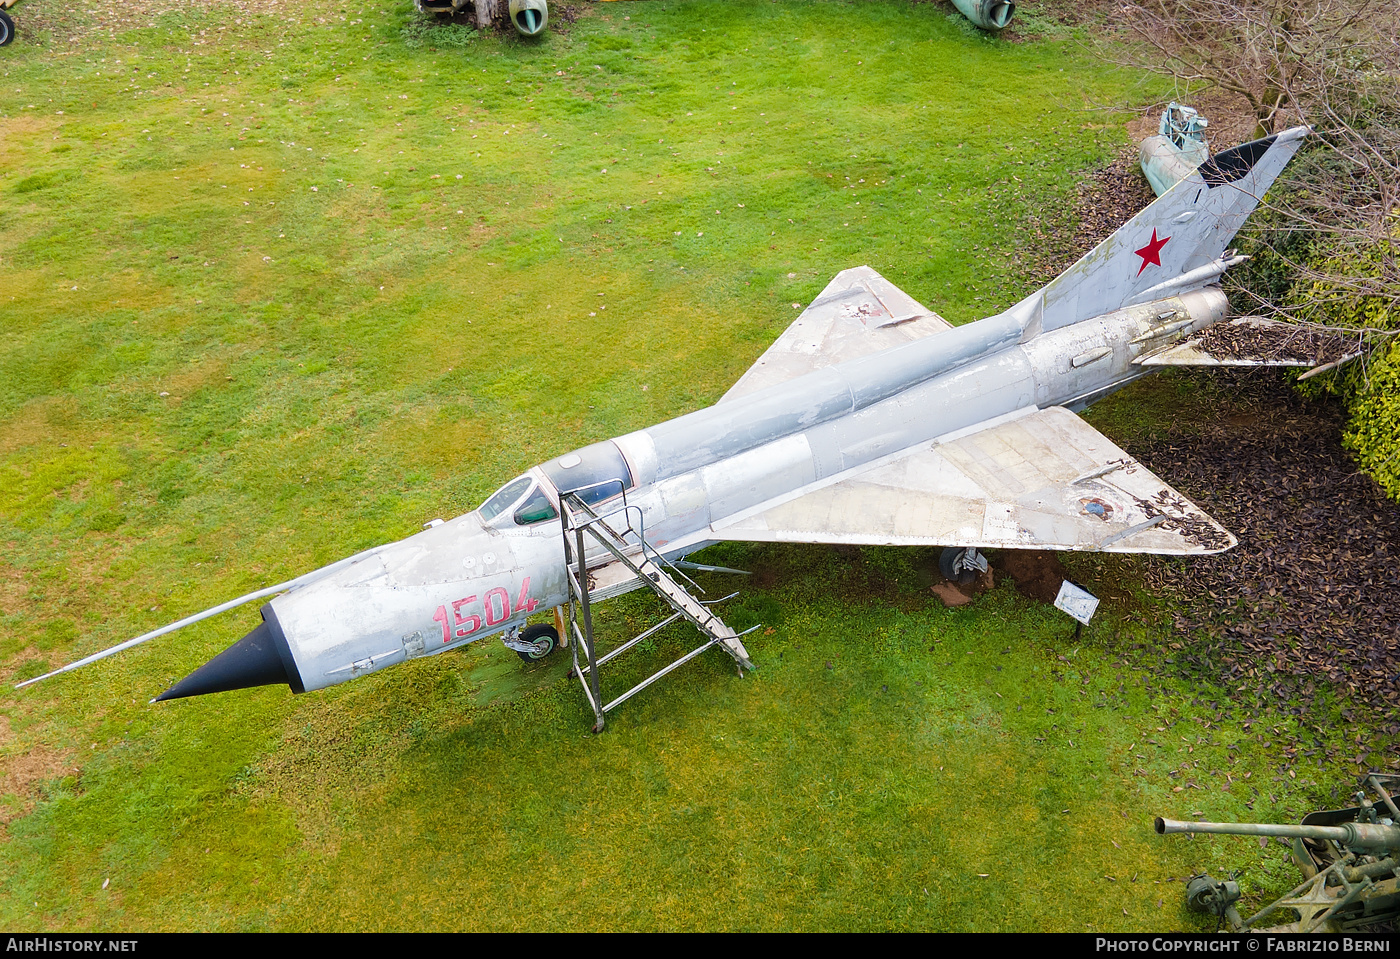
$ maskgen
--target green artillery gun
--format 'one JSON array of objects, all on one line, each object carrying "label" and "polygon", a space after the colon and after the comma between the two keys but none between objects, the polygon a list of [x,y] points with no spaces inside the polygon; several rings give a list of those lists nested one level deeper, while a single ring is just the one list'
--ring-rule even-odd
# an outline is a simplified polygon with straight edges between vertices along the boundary
[{"label": "green artillery gun", "polygon": [[[1292,858],[1304,876],[1304,882],[1245,921],[1234,907],[1242,893],[1234,878],[1222,882],[1204,874],[1192,877],[1187,887],[1188,904],[1217,916],[1234,932],[1261,932],[1296,933],[1362,931],[1400,923],[1400,809],[1391,793],[1400,792],[1400,776],[1373,772],[1361,778],[1355,806],[1346,809],[1312,812],[1298,826],[1194,822],[1155,819],[1156,833],[1211,833],[1292,839]],[[1282,909],[1296,912],[1297,920],[1263,928],[1259,921]]]}]

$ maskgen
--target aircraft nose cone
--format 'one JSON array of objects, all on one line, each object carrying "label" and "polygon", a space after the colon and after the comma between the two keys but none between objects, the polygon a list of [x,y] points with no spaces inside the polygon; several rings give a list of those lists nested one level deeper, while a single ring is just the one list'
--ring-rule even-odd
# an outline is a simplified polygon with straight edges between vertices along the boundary
[{"label": "aircraft nose cone", "polygon": [[244,637],[156,698],[155,702],[264,685],[287,684],[296,692],[302,691],[302,685],[294,665],[289,667],[290,651],[282,649],[286,645],[269,607],[264,613],[264,622]]}]

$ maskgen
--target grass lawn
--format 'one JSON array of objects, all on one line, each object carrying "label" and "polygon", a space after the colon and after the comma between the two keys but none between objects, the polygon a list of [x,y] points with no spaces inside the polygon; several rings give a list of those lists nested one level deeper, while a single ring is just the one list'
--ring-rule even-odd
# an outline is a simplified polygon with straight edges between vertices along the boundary
[{"label": "grass lawn", "polygon": [[[927,594],[930,551],[728,546],[707,555],[758,572],[728,609],[733,625],[765,624],[749,644],[759,671],[741,681],[715,652],[615,712],[602,736],[560,663],[526,670],[498,644],[433,658],[304,697],[273,687],[153,706],[145,701],[252,628],[252,606],[21,692],[11,684],[198,610],[471,509],[504,480],[556,453],[713,403],[837,271],[866,262],[956,323],[992,314],[1031,289],[1017,258],[1024,214],[1072,202],[1077,179],[1123,146],[1122,118],[1097,107],[1130,96],[1136,80],[1089,58],[1069,34],[1028,15],[1020,36],[989,37],[935,3],[623,2],[582,6],[538,42],[420,26],[408,2],[71,5],[24,0],[17,42],[0,53],[0,690],[0,926],[52,930],[768,929],[1163,930],[1211,927],[1183,910],[1180,879],[1197,870],[1246,867],[1255,892],[1290,888],[1292,869],[1246,840],[1165,840],[1151,834],[1151,816],[1296,820],[1337,777],[1273,778],[1274,745],[1239,728],[1226,691],[1184,687],[1156,666],[1168,607],[1134,586],[1134,562],[1081,558],[1074,571],[1107,602],[1079,643],[1067,618],[1002,586],[969,608],[946,610]],[[1124,395],[1107,414],[1124,443],[1141,416],[1190,414],[1172,383]],[[600,630],[617,637],[657,612],[636,594],[604,607]],[[657,656],[693,639],[679,629],[657,638]]]}]

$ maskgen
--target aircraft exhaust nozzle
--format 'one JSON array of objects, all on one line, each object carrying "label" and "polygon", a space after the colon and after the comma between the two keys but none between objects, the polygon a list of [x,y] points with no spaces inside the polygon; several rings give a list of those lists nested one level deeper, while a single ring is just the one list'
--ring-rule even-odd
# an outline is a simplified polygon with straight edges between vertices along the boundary
[{"label": "aircraft exhaust nozzle", "polygon": [[516,30],[522,35],[533,37],[543,32],[547,24],[548,13],[546,0],[510,0],[508,7],[511,20]]},{"label": "aircraft exhaust nozzle", "polygon": [[1012,2],[995,3],[989,11],[988,17],[998,30],[1008,25],[1014,15],[1015,6]]},{"label": "aircraft exhaust nozzle", "polygon": [[264,621],[255,629],[153,700],[157,702],[232,690],[285,683],[295,692],[303,692],[303,685],[287,644],[271,607],[267,605],[263,611]]},{"label": "aircraft exhaust nozzle", "polygon": [[1016,7],[1012,0],[953,0],[955,7],[977,26],[985,30],[998,31],[1005,28],[1013,18]]}]

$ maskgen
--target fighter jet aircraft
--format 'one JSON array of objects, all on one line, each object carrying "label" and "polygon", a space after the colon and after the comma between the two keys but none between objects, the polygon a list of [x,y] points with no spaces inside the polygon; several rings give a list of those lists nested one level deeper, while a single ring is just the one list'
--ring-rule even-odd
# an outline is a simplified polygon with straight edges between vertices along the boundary
[{"label": "fighter jet aircraft", "polygon": [[[1227,301],[1216,281],[1241,259],[1227,245],[1303,140],[1302,127],[1215,155],[1053,281],[1002,313],[955,328],[867,266],[842,271],[714,406],[560,456],[518,475],[468,514],[188,618],[59,670],[64,671],[253,599],[271,596],[255,630],[158,697],[163,700],[282,682],[301,694],[500,634],[526,660],[547,656],[564,635],[601,728],[606,707],[598,696],[597,671],[609,658],[593,650],[590,604],[639,586],[651,588],[709,638],[707,643],[648,681],[715,645],[751,669],[750,655],[738,635],[685,588],[675,561],[716,541],[945,545],[945,572],[954,577],[984,565],[983,548],[1030,548],[1195,555],[1220,552],[1237,542],[1230,533],[1074,413],[1156,368],[1175,350],[1201,362],[1200,332],[1226,319]],[[526,625],[555,609],[555,624]]]}]

